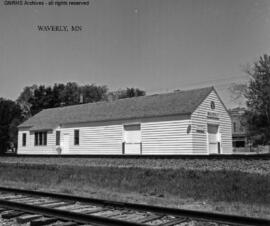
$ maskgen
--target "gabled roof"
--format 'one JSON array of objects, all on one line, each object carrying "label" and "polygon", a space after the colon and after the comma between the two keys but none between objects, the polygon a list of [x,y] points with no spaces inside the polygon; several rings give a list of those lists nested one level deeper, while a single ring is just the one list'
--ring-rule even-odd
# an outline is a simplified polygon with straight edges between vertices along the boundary
[{"label": "gabled roof", "polygon": [[178,91],[171,93],[153,95],[130,98],[122,99],[110,102],[104,102],[90,103],[70,106],[46,109],[37,114],[20,125],[18,127],[31,127],[30,130],[46,130],[53,129],[60,125],[65,124],[87,122],[107,121],[127,119],[131,119],[151,117],[155,117],[177,115],[191,115],[193,112],[209,94],[215,88],[211,87],[203,88],[184,91]]}]

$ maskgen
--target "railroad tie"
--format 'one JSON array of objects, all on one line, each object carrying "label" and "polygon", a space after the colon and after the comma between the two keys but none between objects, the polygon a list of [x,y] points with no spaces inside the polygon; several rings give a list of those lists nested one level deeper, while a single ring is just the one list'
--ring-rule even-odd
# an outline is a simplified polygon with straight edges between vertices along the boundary
[{"label": "railroad tie", "polygon": [[16,223],[23,224],[31,221],[42,217],[42,215],[34,214],[26,214],[24,215],[23,215],[19,217],[17,217],[16,221],[18,222]]},{"label": "railroad tie", "polygon": [[0,195],[0,198],[4,200],[10,199],[14,199],[24,197],[21,195],[12,195],[6,194],[8,195]]},{"label": "railroad tie", "polygon": [[72,210],[72,212],[79,213],[88,213],[88,214],[97,212],[102,209],[100,207],[99,209],[95,207],[94,208],[92,207],[86,207],[84,208]]},{"label": "railroad tie", "polygon": [[88,214],[92,215],[94,213],[100,212],[108,210],[108,208],[96,207],[98,208],[91,209],[87,211],[83,211],[84,214]]},{"label": "railroad tie", "polygon": [[139,223],[141,221],[139,220],[145,219],[145,216],[140,215],[136,214],[127,214],[129,215],[124,215],[114,216],[114,218],[121,220],[129,221],[131,222],[135,222]]},{"label": "railroad tie", "polygon": [[48,204],[41,204],[38,206],[50,208],[54,208],[62,206],[66,206],[70,204],[70,202],[59,201],[59,202],[52,203]]},{"label": "railroad tie", "polygon": [[4,219],[9,219],[17,217],[22,215],[26,213],[23,212],[14,210],[15,211],[11,211],[3,214],[0,216]]},{"label": "railroad tie", "polygon": [[82,225],[79,226],[95,226],[97,225],[86,224],[84,224]]},{"label": "railroad tie", "polygon": [[6,211],[9,211],[9,209],[4,208],[0,208],[0,213],[2,213]]},{"label": "railroad tie", "polygon": [[37,219],[33,220],[30,222],[30,226],[40,226],[50,224],[55,222],[59,219],[55,218],[44,217]]},{"label": "railroad tie", "polygon": [[52,226],[77,226],[78,224],[74,222],[68,221],[70,222],[57,222],[51,225]]},{"label": "railroad tie", "polygon": [[9,201],[15,201],[26,200],[30,198],[27,196],[21,196],[17,197],[17,196],[12,198],[8,198]]},{"label": "railroad tie", "polygon": [[63,210],[67,210],[72,211],[76,209],[83,208],[87,207],[85,206],[87,205],[79,205],[75,203],[76,204],[64,205],[66,206],[55,207],[55,209]]},{"label": "railroad tie", "polygon": [[160,216],[156,215],[152,215],[141,219],[136,222],[141,223],[147,223],[147,222],[159,219],[163,217],[163,215],[158,215]]},{"label": "railroad tie", "polygon": [[181,223],[185,222],[189,219],[185,218],[177,218],[177,219],[170,221],[166,223],[159,224],[159,226],[171,226]]}]

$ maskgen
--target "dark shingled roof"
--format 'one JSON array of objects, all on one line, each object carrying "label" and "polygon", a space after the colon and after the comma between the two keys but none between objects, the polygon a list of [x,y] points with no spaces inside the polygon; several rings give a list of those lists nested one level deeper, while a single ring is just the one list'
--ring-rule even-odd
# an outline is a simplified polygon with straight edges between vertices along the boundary
[{"label": "dark shingled roof", "polygon": [[172,93],[152,95],[146,96],[122,99],[110,102],[104,102],[90,103],[70,106],[46,109],[37,114],[20,125],[18,127],[31,127],[30,130],[46,130],[55,128],[61,124],[88,122],[107,121],[125,119],[130,119],[150,117],[168,116],[173,115],[190,115],[210,93],[215,88],[211,87],[196,89],[184,91],[177,91]]}]

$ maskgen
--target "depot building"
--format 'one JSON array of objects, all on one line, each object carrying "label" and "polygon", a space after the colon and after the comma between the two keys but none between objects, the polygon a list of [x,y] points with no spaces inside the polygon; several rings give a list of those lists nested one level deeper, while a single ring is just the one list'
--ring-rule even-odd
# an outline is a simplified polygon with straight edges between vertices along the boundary
[{"label": "depot building", "polygon": [[232,154],[232,147],[231,118],[225,106],[216,91],[212,86],[205,88],[183,91],[177,91],[169,93],[122,99],[116,101],[91,103],[62,107],[46,109],[37,114],[20,125],[18,135],[18,154],[44,154],[79,155],[198,155],[221,154]]}]

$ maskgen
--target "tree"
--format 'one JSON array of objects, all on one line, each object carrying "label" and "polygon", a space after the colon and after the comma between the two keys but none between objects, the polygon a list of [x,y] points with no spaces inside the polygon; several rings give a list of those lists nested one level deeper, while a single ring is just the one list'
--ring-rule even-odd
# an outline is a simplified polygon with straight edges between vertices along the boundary
[{"label": "tree", "polygon": [[0,153],[3,153],[7,151],[11,143],[15,144],[16,146],[17,142],[17,125],[21,123],[22,119],[22,112],[20,106],[15,102],[1,98],[0,99]]},{"label": "tree", "polygon": [[63,92],[65,89],[65,85],[63,84],[54,84],[53,88],[52,89],[52,97],[54,101],[53,107],[58,107],[64,105],[64,97]]},{"label": "tree", "polygon": [[252,78],[249,83],[244,95],[246,96],[248,110],[246,114],[247,120],[248,130],[250,131],[250,135],[253,136],[258,144],[270,144],[270,56],[266,55],[260,57],[258,61],[254,63],[253,67],[250,68],[247,72]]},{"label": "tree", "polygon": [[38,113],[43,109],[64,106],[73,105],[83,103],[87,103],[100,101],[106,99],[108,89],[107,86],[98,86],[94,84],[81,86],[74,82],[69,82],[66,84],[54,84],[53,86],[35,85],[25,87],[20,95],[17,100],[17,102],[21,107],[24,117],[22,118],[26,119]]},{"label": "tree", "polygon": [[128,98],[141,96],[145,96],[146,94],[146,92],[137,88],[128,88],[124,89],[121,89],[117,91],[111,92],[108,94],[108,98],[106,99],[112,100]]},{"label": "tree", "polygon": [[66,105],[70,105],[79,104],[80,100],[80,88],[77,83],[73,82],[68,82],[65,86],[64,90],[60,93],[60,97],[63,101],[63,105],[68,106]]},{"label": "tree", "polygon": [[51,87],[46,87],[43,85],[39,85],[34,91],[34,92],[33,96],[29,99],[29,102],[31,106],[31,114],[34,115],[39,112],[43,109],[46,108],[50,108],[54,106],[54,100],[52,95],[52,91]]},{"label": "tree", "polygon": [[89,85],[87,85],[80,87],[81,98],[82,97],[84,98],[79,102],[88,103],[101,101],[106,99],[107,92],[108,90],[107,86],[97,86],[93,84]]},{"label": "tree", "polygon": [[31,110],[31,106],[30,99],[34,97],[34,92],[37,88],[37,85],[31,85],[33,86],[28,86],[24,88],[20,95],[17,99],[16,102],[19,104],[22,111],[22,117],[26,119],[27,119],[32,116]]},{"label": "tree", "polygon": [[120,93],[119,99],[128,98],[134,97],[143,96],[147,93],[146,92],[137,88],[127,88],[126,90],[122,90]]},{"label": "tree", "polygon": [[17,100],[18,103],[21,107],[23,113],[24,119],[28,119],[29,117],[34,115],[44,109],[49,108],[79,104],[84,103],[88,103],[111,99],[119,99],[132,97],[141,96],[145,95],[145,91],[141,90],[137,88],[129,88],[108,93],[108,89],[107,86],[99,86],[94,84],[88,85],[90,84],[83,85],[81,86],[74,82],[69,82],[66,84],[54,84],[53,86],[35,85],[25,87],[20,95]]},{"label": "tree", "polygon": [[247,100],[246,101],[245,94],[248,87],[248,84],[242,83],[232,83],[230,87],[229,86],[229,90],[231,94],[231,98],[232,102],[238,105],[239,106],[243,106],[245,105]]}]

